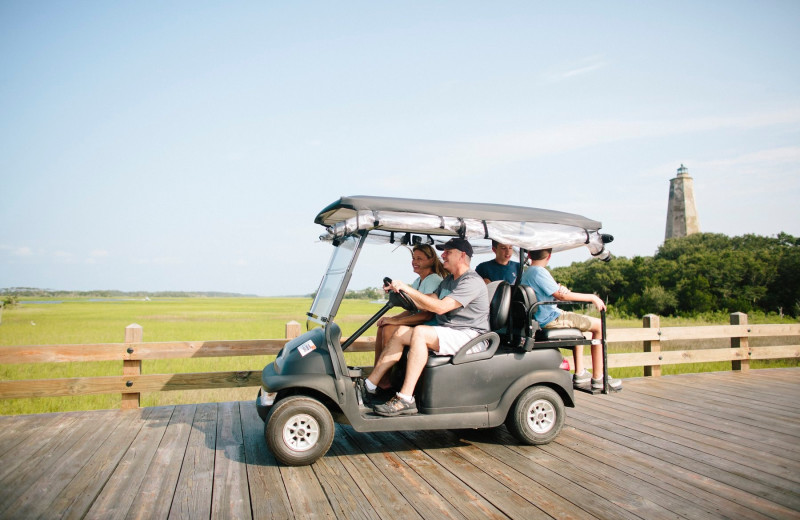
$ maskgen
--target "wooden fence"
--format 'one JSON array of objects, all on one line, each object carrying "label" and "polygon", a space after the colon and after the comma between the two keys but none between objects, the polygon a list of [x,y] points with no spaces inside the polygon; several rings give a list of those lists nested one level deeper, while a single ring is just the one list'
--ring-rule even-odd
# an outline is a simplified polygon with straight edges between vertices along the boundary
[{"label": "wooden fence", "polygon": [[[300,335],[300,325],[295,321],[286,324],[286,338],[280,339],[222,341],[143,342],[143,328],[135,323],[125,328],[125,343],[47,345],[39,346],[14,346],[0,347],[0,364],[100,361],[122,361],[122,375],[112,376],[0,381],[0,399],[68,396],[113,393],[122,394],[121,408],[136,408],[140,406],[140,393],[177,390],[249,387],[260,385],[260,371],[188,373],[174,374],[142,374],[142,361],[183,358],[276,355],[288,340]],[[750,360],[800,358],[800,344],[751,348],[749,338],[800,336],[800,324],[747,325],[747,314],[732,313],[729,326],[659,327],[659,316],[649,315],[644,318],[643,328],[622,328],[607,330],[608,343],[643,342],[644,352],[608,354],[609,368],[644,367],[645,376],[661,376],[661,365],[730,361],[732,370],[748,370]],[[662,350],[662,342],[720,339],[729,340],[730,346],[725,348],[677,350]],[[367,352],[374,350],[374,337],[362,337],[353,343],[347,352]]]}]

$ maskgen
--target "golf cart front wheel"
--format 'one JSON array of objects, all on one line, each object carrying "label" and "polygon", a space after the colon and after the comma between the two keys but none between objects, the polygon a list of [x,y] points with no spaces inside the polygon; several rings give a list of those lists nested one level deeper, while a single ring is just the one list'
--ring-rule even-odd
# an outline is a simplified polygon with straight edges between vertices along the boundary
[{"label": "golf cart front wheel", "polygon": [[296,466],[312,464],[328,451],[334,438],[335,426],[329,410],[321,403],[315,399],[303,396],[293,396],[281,400],[273,406],[269,413],[265,426],[265,438],[268,446],[278,461],[286,465]]},{"label": "golf cart front wheel", "polygon": [[506,426],[513,435],[524,444],[534,445],[547,444],[557,437],[563,426],[565,418],[565,411],[563,402],[559,395],[552,388],[541,386],[535,386],[527,389],[520,395],[510,411],[506,421]]}]

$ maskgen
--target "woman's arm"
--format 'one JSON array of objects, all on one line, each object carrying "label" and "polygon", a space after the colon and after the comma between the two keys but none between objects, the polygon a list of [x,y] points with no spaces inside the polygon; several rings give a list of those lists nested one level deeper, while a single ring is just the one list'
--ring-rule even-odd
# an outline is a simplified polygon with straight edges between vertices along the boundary
[{"label": "woman's arm", "polygon": [[413,313],[406,311],[397,315],[388,317],[382,317],[377,323],[378,326],[391,325],[417,325],[425,322],[433,318],[434,314],[427,311],[421,311]]}]

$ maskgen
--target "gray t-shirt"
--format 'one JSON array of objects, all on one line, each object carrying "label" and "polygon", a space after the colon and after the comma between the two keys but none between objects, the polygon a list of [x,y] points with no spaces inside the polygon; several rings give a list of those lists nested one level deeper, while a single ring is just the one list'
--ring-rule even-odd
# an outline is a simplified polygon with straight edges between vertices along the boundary
[{"label": "gray t-shirt", "polygon": [[449,274],[441,283],[437,291],[437,296],[441,299],[449,297],[460,303],[461,307],[436,317],[439,326],[472,329],[482,333],[489,330],[489,305],[487,288],[483,278],[473,270],[469,270],[456,280]]}]

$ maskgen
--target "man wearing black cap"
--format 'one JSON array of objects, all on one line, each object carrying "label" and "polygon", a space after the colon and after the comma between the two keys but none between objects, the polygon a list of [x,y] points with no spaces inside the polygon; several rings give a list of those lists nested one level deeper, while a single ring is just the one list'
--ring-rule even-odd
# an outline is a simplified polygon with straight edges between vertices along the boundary
[{"label": "man wearing black cap", "polygon": [[[413,394],[418,379],[427,361],[429,349],[441,355],[453,355],[471,339],[489,330],[488,312],[489,304],[486,286],[481,276],[469,267],[473,251],[469,241],[459,238],[453,238],[443,245],[437,245],[436,249],[443,250],[442,259],[444,267],[450,274],[442,281],[435,296],[423,294],[400,281],[394,281],[384,289],[397,292],[402,291],[415,303],[418,309],[436,314],[437,326],[419,325],[415,327],[400,326],[387,343],[371,374],[365,383],[364,390],[371,394],[374,390],[375,384],[401,357],[405,346],[410,346],[404,382],[400,392],[386,403],[373,407],[376,413],[387,416],[416,413],[417,409]],[[470,353],[485,351],[488,345],[484,342],[470,348]]]}]

